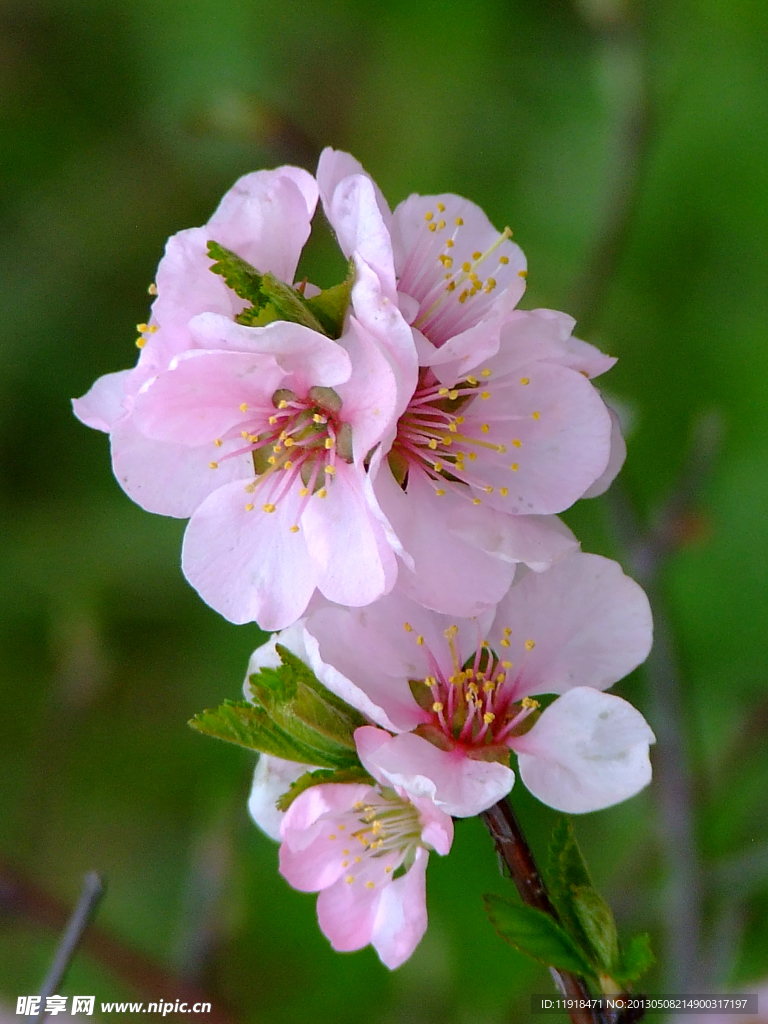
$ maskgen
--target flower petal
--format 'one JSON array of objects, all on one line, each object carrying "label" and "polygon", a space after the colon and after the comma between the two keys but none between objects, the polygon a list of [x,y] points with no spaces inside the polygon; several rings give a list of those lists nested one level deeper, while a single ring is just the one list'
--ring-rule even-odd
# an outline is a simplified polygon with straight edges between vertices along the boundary
[{"label": "flower petal", "polygon": [[277,809],[276,802],[302,774],[313,769],[314,766],[288,761],[261,753],[255,771],[252,788],[248,803],[248,810],[256,825],[272,839],[279,841],[281,838],[280,827],[285,814]]},{"label": "flower petal", "polygon": [[448,518],[448,528],[451,533],[487,553],[508,562],[525,564],[537,572],[547,570],[555,561],[579,549],[579,543],[568,527],[557,516],[510,516],[486,506],[479,515],[477,508],[463,501],[453,508]]},{"label": "flower petal", "polygon": [[456,817],[475,816],[495,803],[511,790],[515,774],[507,767],[497,762],[469,759],[461,747],[446,752],[414,733],[402,733],[382,742],[380,731],[372,727],[363,727],[355,731],[355,741],[360,759],[366,769],[378,780],[403,789],[412,798],[429,798],[446,813]]},{"label": "flower petal", "polygon": [[429,857],[428,851],[420,847],[416,852],[414,863],[405,874],[384,887],[377,907],[370,940],[384,965],[393,971],[411,956],[426,931],[427,925],[426,886],[426,870]]},{"label": "flower petal", "polygon": [[648,599],[639,585],[624,574],[618,563],[596,555],[577,552],[560,560],[544,573],[529,573],[519,580],[499,604],[490,639],[499,644],[505,627],[513,630],[504,648],[516,671],[516,692],[519,697],[534,693],[562,693],[574,687],[585,686],[604,689],[625,676],[648,656],[652,638],[652,619]]},{"label": "flower petal", "polygon": [[85,395],[72,401],[73,410],[78,419],[86,425],[98,430],[109,432],[116,421],[127,412],[123,404],[125,396],[125,386],[133,371],[126,370],[100,376]]},{"label": "flower petal", "polygon": [[652,772],[647,751],[656,738],[642,715],[625,700],[588,687],[577,687],[564,694],[545,710],[530,732],[514,740],[512,746],[517,752],[521,779],[530,791],[545,804],[565,813],[583,813],[605,808],[633,796],[650,782]]},{"label": "flower petal", "polygon": [[608,406],[606,407],[611,418],[612,427],[610,445],[610,452],[608,464],[604,472],[583,495],[584,498],[596,497],[604,493],[609,487],[620,471],[626,458],[626,444],[623,437],[619,418],[616,412]]}]

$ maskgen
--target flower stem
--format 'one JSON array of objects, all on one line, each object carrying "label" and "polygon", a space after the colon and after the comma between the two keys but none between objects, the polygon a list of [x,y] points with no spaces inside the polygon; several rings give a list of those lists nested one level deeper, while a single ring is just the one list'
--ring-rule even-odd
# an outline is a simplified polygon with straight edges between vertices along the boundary
[{"label": "flower stem", "polygon": [[[533,855],[509,802],[506,797],[481,814],[482,818],[494,841],[497,850],[507,867],[524,903],[549,915],[559,922],[559,917],[550,899],[544,882],[535,863]],[[551,971],[556,983],[566,997],[582,1000],[590,1000],[592,996],[584,979],[574,974],[552,968]],[[573,1024],[603,1024],[599,1011],[579,1008],[568,1011]]]}]

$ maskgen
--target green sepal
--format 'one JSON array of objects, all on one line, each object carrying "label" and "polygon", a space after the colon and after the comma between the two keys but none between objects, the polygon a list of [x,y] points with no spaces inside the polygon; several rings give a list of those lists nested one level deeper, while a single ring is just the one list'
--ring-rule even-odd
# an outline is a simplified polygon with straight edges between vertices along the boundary
[{"label": "green sepal", "polygon": [[300,794],[317,785],[332,783],[348,784],[352,783],[376,785],[375,781],[361,765],[334,770],[322,769],[305,773],[292,783],[288,791],[281,795],[276,802],[277,809],[285,812]]},{"label": "green sepal", "polygon": [[208,255],[215,263],[209,268],[212,272],[223,277],[228,287],[240,297],[251,302],[254,306],[259,307],[265,302],[261,293],[262,275],[246,261],[230,250],[211,240],[207,242]]},{"label": "green sepal", "polygon": [[351,298],[351,292],[355,276],[355,267],[354,260],[350,260],[348,264],[348,271],[347,276],[343,282],[323,290],[316,296],[305,300],[306,305],[321,323],[326,333],[333,339],[338,339],[342,333],[346,314]]},{"label": "green sepal", "polygon": [[308,301],[295,289],[281,281],[270,273],[266,273],[262,276],[261,291],[266,300],[270,302],[278,314],[276,319],[297,323],[321,334],[328,335],[321,322],[308,305]]},{"label": "green sepal", "polygon": [[613,914],[607,903],[593,887],[579,886],[572,889],[573,908],[584,934],[594,955],[594,961],[601,974],[606,974],[613,977],[618,964],[619,950],[618,935]]},{"label": "green sepal", "polygon": [[487,893],[483,898],[488,916],[494,928],[501,937],[520,952],[545,965],[583,976],[594,976],[594,969],[577,945],[562,927],[549,915],[535,908]]},{"label": "green sepal", "polygon": [[621,986],[627,986],[635,982],[650,969],[655,962],[655,957],[651,949],[650,936],[645,932],[632,937],[622,951],[619,957],[618,969],[611,975]]},{"label": "green sepal", "polygon": [[187,723],[195,730],[210,736],[276,757],[305,764],[331,768],[337,767],[337,762],[289,734],[272,720],[264,708],[245,702],[225,701],[219,708],[206,710],[195,716]]},{"label": "green sepal", "polygon": [[354,731],[367,723],[362,715],[324,687],[309,668],[291,652],[278,643],[275,648],[283,664],[276,668],[263,668],[249,677],[249,687],[256,703],[264,707],[274,722],[286,732],[308,746],[321,750],[333,763],[327,767],[351,767],[359,765],[354,738]]}]

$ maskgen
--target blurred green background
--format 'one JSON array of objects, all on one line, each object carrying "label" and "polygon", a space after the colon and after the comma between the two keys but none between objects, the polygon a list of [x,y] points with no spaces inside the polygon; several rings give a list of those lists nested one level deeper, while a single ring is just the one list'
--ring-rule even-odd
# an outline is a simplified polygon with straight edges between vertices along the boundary
[{"label": "blurred green background", "polygon": [[[57,914],[75,902],[84,872],[95,867],[110,881],[97,923],[120,946],[122,961],[97,942],[79,956],[62,991],[106,1000],[167,998],[179,977],[204,988],[234,1021],[486,1024],[528,1020],[528,993],[549,991],[548,975],[498,940],[482,914],[481,893],[509,889],[479,821],[459,822],[453,854],[429,864],[429,932],[409,964],[391,975],[371,952],[334,955],[315,925],[314,897],[292,892],[276,872],[276,849],[248,820],[245,806],[254,760],[248,753],[193,734],[184,723],[194,712],[237,694],[258,629],[230,626],[203,605],[179,573],[182,523],[146,514],[131,503],[111,477],[106,438],[76,422],[68,404],[99,375],[134,363],[134,325],[148,317],[147,289],[168,234],[206,221],[224,192],[244,172],[291,161],[310,168],[326,143],[355,153],[395,204],[412,192],[456,191],[480,203],[498,226],[510,223],[530,262],[526,307],[551,306],[581,317],[579,334],[621,358],[604,385],[629,422],[629,454],[620,495],[583,504],[567,517],[588,548],[642,565],[643,545],[627,550],[628,506],[664,534],[656,598],[680,682],[664,663],[619,685],[688,764],[667,769],[658,749],[656,786],[624,806],[577,820],[576,827],[599,885],[614,904],[622,930],[650,930],[661,961],[671,946],[677,897],[700,915],[700,946],[691,953],[701,987],[749,987],[768,974],[768,627],[768,402],[768,182],[768,8],[757,0],[489,0],[484,4],[349,0],[2,0],[0,7],[0,310],[0,520],[2,713],[0,717],[0,1005],[37,990],[55,947]],[[554,815],[517,788],[512,797],[537,852],[543,856]],[[341,263],[322,231],[307,253],[305,272],[322,286],[335,282]],[[653,992],[683,976],[666,962],[644,984]],[[692,446],[712,471],[690,469],[691,435],[703,415],[720,430],[700,429]],[[668,811],[680,795],[692,821]]]}]

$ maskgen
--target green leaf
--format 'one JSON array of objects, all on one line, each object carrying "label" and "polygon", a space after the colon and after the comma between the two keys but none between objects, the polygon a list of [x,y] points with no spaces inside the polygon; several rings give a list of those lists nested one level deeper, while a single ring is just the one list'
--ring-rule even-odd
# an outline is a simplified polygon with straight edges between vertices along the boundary
[{"label": "green leaf", "polygon": [[619,958],[619,966],[612,976],[618,982],[623,985],[628,985],[636,981],[649,970],[655,962],[655,957],[651,949],[650,937],[646,932],[632,937],[622,952]]},{"label": "green leaf", "polygon": [[488,916],[497,933],[506,941],[521,952],[543,964],[580,975],[594,976],[594,969],[571,938],[557,922],[547,914],[535,908],[513,902],[496,895],[486,894],[483,898]]},{"label": "green leaf", "polygon": [[303,743],[280,728],[270,717],[264,708],[245,702],[226,701],[219,708],[206,710],[192,718],[188,724],[201,733],[263,753],[304,764],[332,768],[338,767],[336,760],[324,756],[322,752]]},{"label": "green leaf", "polygon": [[278,668],[264,668],[249,678],[250,689],[257,703],[263,706],[273,721],[284,731],[302,743],[322,751],[333,767],[350,767],[359,765],[354,738],[354,731],[367,723],[362,715],[324,687],[309,668],[289,650],[279,644],[275,646],[282,663]]},{"label": "green leaf", "polygon": [[286,811],[297,797],[306,790],[317,785],[331,783],[363,783],[374,786],[376,782],[361,765],[353,767],[333,770],[323,769],[307,772],[300,776],[276,802],[277,810]]},{"label": "green leaf", "polygon": [[300,324],[321,334],[328,336],[327,332],[302,295],[292,287],[282,282],[269,272],[261,277],[261,292],[266,299],[271,302],[277,313],[277,318]]},{"label": "green leaf", "polygon": [[354,261],[350,260],[348,266],[348,273],[346,278],[343,282],[322,291],[316,296],[305,300],[307,306],[322,324],[325,331],[331,338],[338,339],[342,333],[346,314],[351,298],[351,292],[354,281],[355,273]]},{"label": "green leaf", "polygon": [[211,272],[223,277],[228,287],[240,297],[251,302],[257,307],[263,305],[264,299],[261,293],[262,275],[246,261],[233,252],[211,240],[207,244],[209,257],[214,261],[214,265],[210,268]]},{"label": "green leaf", "polygon": [[618,937],[613,913],[608,905],[592,886],[578,886],[573,888],[572,894],[574,911],[593,952],[596,963],[602,974],[612,975],[618,963],[619,949]]}]

